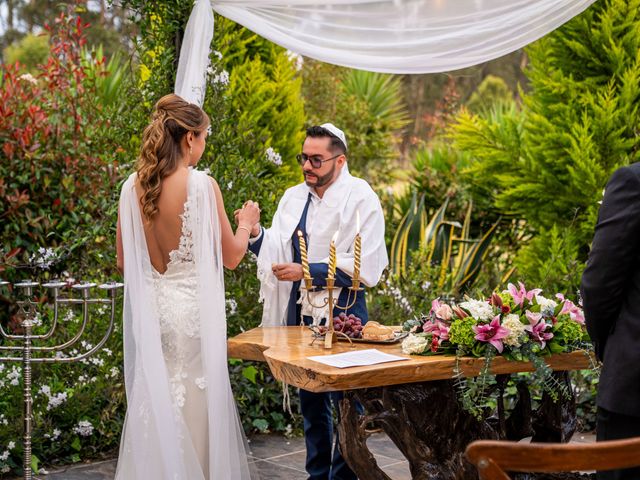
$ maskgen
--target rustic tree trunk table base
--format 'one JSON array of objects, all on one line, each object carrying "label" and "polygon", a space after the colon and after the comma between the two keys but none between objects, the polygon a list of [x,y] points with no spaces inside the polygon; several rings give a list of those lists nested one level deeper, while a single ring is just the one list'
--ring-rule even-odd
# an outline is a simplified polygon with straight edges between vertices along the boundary
[{"label": "rustic tree trunk table base", "polygon": [[[568,397],[560,397],[556,402],[545,392],[538,409],[532,412],[530,395],[526,384],[518,387],[518,402],[509,418],[494,418],[479,420],[463,409],[457,398],[454,380],[434,381],[347,391],[340,406],[341,420],[338,427],[342,455],[361,480],[392,480],[377,464],[366,443],[368,435],[367,429],[373,426],[383,430],[408,460],[413,480],[478,480],[477,470],[464,458],[465,447],[472,441],[482,439],[495,439],[518,440],[530,436],[536,442],[568,442],[576,429],[575,400],[572,394]],[[518,474],[514,479],[523,480],[580,479],[593,478],[589,475],[573,474]],[[558,381],[568,384],[568,372],[555,372]],[[360,415],[358,411],[358,403],[364,407],[365,414]],[[506,383],[508,376],[504,375],[500,380]]]}]

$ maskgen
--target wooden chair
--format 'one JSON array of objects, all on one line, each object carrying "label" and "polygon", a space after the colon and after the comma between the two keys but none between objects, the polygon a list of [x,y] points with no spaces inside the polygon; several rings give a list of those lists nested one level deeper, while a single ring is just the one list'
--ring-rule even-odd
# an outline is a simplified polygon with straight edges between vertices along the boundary
[{"label": "wooden chair", "polygon": [[507,441],[475,441],[468,445],[465,454],[468,460],[478,468],[479,475],[482,480],[511,480],[505,472],[529,472],[552,473],[593,470],[619,469],[640,466],[640,436],[630,439],[598,442],[589,444],[531,443],[522,443]]}]

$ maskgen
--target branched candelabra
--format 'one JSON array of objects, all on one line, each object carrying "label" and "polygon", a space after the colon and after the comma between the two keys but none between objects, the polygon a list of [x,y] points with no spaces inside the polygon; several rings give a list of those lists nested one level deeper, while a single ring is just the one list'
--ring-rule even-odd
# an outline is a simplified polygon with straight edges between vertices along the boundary
[{"label": "branched candelabra", "polygon": [[[0,357],[0,362],[22,362],[24,418],[24,480],[33,479],[31,465],[32,415],[32,363],[71,363],[86,359],[101,349],[110,337],[114,327],[116,297],[118,291],[124,284],[112,282],[100,285],[99,288],[107,292],[107,298],[90,298],[90,290],[97,285],[93,283],[75,283],[71,288],[79,293],[79,298],[71,296],[61,296],[61,290],[68,286],[66,282],[54,281],[41,285],[49,290],[53,300],[54,316],[52,324],[47,333],[40,335],[33,335],[33,328],[36,324],[38,302],[33,299],[34,290],[41,283],[30,281],[25,281],[12,285],[22,294],[16,302],[24,318],[22,322],[23,334],[10,334],[0,325],[0,334],[10,345],[0,345],[0,354],[10,355],[14,353],[20,355]],[[77,343],[83,335],[90,318],[89,306],[93,304],[107,305],[111,308],[109,325],[101,340],[92,348],[84,353],[76,356],[63,356],[63,351]],[[33,345],[33,341],[40,342],[48,340],[54,335],[58,323],[59,309],[61,305],[82,306],[82,323],[78,332],[66,342],[55,345]],[[5,287],[10,283],[0,279],[0,288]],[[18,341],[22,345],[14,345]]]},{"label": "branched candelabra", "polygon": [[[310,292],[316,289],[312,286],[312,279],[305,279],[305,284],[303,288],[306,292],[308,302],[314,308],[328,308],[327,330],[324,336],[324,347],[328,349],[332,348],[333,343],[337,341],[338,336],[342,336],[352,343],[351,338],[343,332],[336,331],[334,327],[333,316],[333,310],[336,308],[346,311],[354,305],[357,299],[357,292],[363,290],[359,285],[359,281],[354,280],[352,286],[348,287],[349,289],[346,305],[342,306],[338,304],[338,299],[334,298],[335,282],[335,278],[326,278],[327,283],[326,287],[319,287],[323,290],[327,290],[328,294],[321,304],[317,305],[312,302]],[[353,292],[353,300],[350,299]]]},{"label": "branched candelabra", "polygon": [[[306,292],[307,300],[310,305],[314,308],[328,308],[327,323],[327,329],[324,339],[324,348],[331,349],[338,336],[343,336],[352,344],[351,340],[345,333],[334,330],[333,311],[336,308],[346,311],[352,307],[357,300],[357,293],[362,290],[360,282],[361,242],[359,212],[357,215],[357,231],[354,243],[354,269],[352,279],[352,284],[349,288],[349,292],[345,306],[338,305],[338,299],[334,298],[336,263],[336,248],[335,244],[338,235],[337,231],[330,243],[328,270],[328,275],[326,279],[326,287],[317,287],[321,290],[326,290],[328,295],[319,306],[312,301],[311,292],[317,290],[313,285],[313,279],[310,274],[307,252],[306,242],[301,231],[297,232],[300,246],[304,285],[303,288]],[[353,293],[353,300],[350,299]]]}]

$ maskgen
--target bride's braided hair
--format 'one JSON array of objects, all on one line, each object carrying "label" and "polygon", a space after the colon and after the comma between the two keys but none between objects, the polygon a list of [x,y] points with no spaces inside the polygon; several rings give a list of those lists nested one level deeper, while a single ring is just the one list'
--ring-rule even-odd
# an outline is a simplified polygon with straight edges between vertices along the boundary
[{"label": "bride's braided hair", "polygon": [[163,97],[156,103],[150,124],[145,128],[142,138],[142,147],[136,170],[143,193],[141,199],[143,218],[150,223],[158,210],[157,203],[162,189],[162,180],[176,170],[182,160],[183,154],[181,144],[183,137],[190,131],[197,136],[201,134],[206,130],[210,123],[208,116],[202,109],[195,105],[187,102],[177,95],[170,94]]}]

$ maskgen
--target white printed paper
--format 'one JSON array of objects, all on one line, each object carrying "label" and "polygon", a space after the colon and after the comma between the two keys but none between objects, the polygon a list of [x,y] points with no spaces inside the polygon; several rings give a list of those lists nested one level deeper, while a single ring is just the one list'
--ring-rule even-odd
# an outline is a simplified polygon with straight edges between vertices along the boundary
[{"label": "white printed paper", "polygon": [[408,360],[408,358],[385,353],[375,349],[367,349],[337,354],[307,357],[310,360],[318,362],[327,365],[339,368],[345,368],[359,366],[364,366],[397,361]]}]

